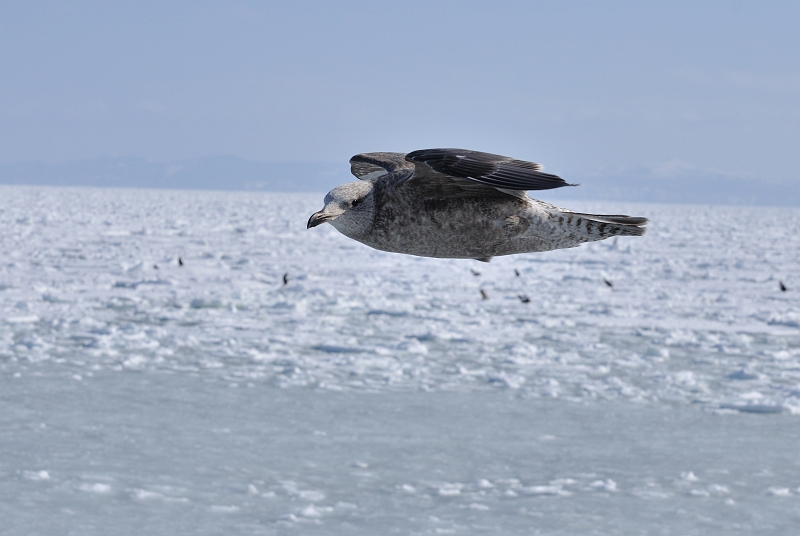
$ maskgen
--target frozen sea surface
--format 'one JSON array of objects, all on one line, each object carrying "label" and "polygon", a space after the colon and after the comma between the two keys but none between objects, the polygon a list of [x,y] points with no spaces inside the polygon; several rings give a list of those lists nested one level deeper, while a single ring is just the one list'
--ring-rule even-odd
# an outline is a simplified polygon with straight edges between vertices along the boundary
[{"label": "frozen sea surface", "polygon": [[600,242],[569,250],[494,259],[492,263],[418,258],[378,252],[343,237],[328,225],[306,231],[307,216],[321,207],[322,195],[0,187],[0,421],[0,516],[7,534],[340,534],[344,533],[669,534],[785,534],[800,523],[800,294],[800,209],[569,203],[571,209],[649,216],[651,221],[646,237]]}]

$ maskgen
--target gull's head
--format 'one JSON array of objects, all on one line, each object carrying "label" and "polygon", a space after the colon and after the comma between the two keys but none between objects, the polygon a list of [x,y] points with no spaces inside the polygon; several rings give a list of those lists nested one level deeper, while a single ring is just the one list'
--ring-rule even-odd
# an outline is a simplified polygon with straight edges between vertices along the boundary
[{"label": "gull's head", "polygon": [[323,209],[311,215],[306,228],[315,227],[326,222],[330,223],[345,235],[350,236],[367,233],[371,229],[374,204],[372,182],[359,180],[341,185],[330,191],[325,198],[325,205]]}]

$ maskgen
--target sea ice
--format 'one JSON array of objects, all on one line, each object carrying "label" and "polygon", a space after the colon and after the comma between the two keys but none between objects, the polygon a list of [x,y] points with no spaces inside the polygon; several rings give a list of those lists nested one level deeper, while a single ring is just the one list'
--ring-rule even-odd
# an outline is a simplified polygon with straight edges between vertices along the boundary
[{"label": "sea ice", "polygon": [[796,528],[796,422],[800,409],[800,307],[795,289],[800,288],[800,209],[575,203],[577,211],[644,214],[652,220],[645,237],[592,243],[574,249],[493,259],[492,263],[411,257],[374,251],[323,227],[307,233],[304,220],[318,207],[318,195],[0,186],[0,391],[4,405],[0,441],[0,514],[9,533],[59,533],[73,529],[88,534],[260,533],[280,534],[293,527],[311,534],[456,531],[528,534],[533,526],[543,533],[631,534],[647,529],[666,534],[785,533]]}]

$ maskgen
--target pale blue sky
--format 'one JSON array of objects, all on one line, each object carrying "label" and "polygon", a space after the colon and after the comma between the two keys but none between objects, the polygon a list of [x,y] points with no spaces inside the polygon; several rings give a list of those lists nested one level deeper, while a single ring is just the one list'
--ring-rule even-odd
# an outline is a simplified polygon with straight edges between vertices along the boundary
[{"label": "pale blue sky", "polygon": [[157,162],[225,154],[260,161],[308,160],[345,162],[353,153],[378,150],[401,151],[444,145],[495,152],[543,162],[548,170],[566,177],[588,177],[640,168],[668,174],[675,170],[775,181],[798,181],[800,160],[800,2],[176,2],[5,2],[0,10],[0,164],[31,160],[53,163],[102,156],[140,156]]}]

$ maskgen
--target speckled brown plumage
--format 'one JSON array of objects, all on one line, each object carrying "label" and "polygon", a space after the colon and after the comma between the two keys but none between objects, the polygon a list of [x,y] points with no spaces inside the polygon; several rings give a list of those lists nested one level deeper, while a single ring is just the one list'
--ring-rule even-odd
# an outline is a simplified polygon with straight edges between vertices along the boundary
[{"label": "speckled brown plumage", "polygon": [[569,247],[614,236],[641,236],[648,219],[617,215],[601,215],[577,213],[527,197],[525,190],[554,188],[569,185],[559,177],[541,172],[541,165],[492,154],[454,149],[432,149],[408,153],[366,153],[354,156],[351,160],[353,174],[366,180],[341,185],[326,195],[325,208],[311,216],[308,227],[329,222],[345,235],[376,249],[420,256],[446,258],[472,258],[487,261],[495,256],[544,251]]}]

